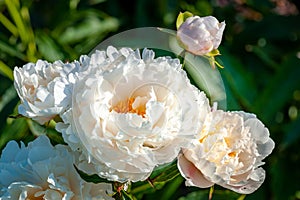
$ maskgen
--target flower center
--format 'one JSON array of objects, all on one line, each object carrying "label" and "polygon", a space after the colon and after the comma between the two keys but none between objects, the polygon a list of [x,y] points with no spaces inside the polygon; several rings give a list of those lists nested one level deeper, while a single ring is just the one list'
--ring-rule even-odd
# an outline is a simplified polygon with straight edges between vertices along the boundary
[{"label": "flower center", "polygon": [[135,113],[143,117],[145,117],[146,111],[146,103],[143,98],[139,97],[135,98],[136,97],[132,97],[130,98],[126,99],[128,100],[118,102],[117,104],[110,109],[110,111],[114,110],[115,111],[118,113]]},{"label": "flower center", "polygon": [[233,151],[227,154],[229,155],[227,156],[231,157],[235,157],[236,156],[236,152]]}]

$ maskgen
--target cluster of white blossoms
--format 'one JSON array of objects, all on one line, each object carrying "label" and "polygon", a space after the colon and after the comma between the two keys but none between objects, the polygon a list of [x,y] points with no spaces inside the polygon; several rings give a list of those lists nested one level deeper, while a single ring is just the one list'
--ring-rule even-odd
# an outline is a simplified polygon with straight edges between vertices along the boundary
[{"label": "cluster of white blossoms", "polygon": [[[191,83],[179,60],[164,56],[155,58],[153,50],[144,49],[142,52],[128,48],[117,49],[111,46],[104,51],[96,51],[90,56],[81,56],[79,60],[69,63],[58,61],[51,63],[39,60],[36,64],[30,63],[14,70],[15,87],[21,100],[19,107],[19,113],[42,124],[61,117],[60,122],[56,123],[56,130],[60,132],[68,146],[58,145],[53,147],[45,137],[41,136],[27,146],[22,145],[20,150],[15,142],[10,142],[4,150],[0,162],[0,176],[5,178],[0,180],[1,194],[4,199],[31,199],[31,197],[41,197],[48,199],[79,199],[83,197],[87,199],[110,199],[111,185],[87,183],[80,178],[72,164],[87,174],[95,174],[110,181],[125,183],[146,180],[157,166],[172,162],[178,158],[178,169],[189,185],[205,188],[217,184],[240,193],[250,193],[257,189],[264,181],[265,173],[261,167],[262,161],[274,149],[274,142],[270,139],[268,130],[254,115],[241,112],[227,112],[211,108],[207,96]],[[210,32],[210,37],[203,33],[201,37],[206,37],[205,44],[199,43],[204,49],[202,54],[215,49],[220,43],[224,26],[211,17],[206,19],[192,17],[178,29],[178,35],[187,34],[197,26]],[[195,21],[200,19],[204,21],[204,25]],[[213,39],[217,41],[208,43]],[[183,37],[182,42],[187,38]]]}]

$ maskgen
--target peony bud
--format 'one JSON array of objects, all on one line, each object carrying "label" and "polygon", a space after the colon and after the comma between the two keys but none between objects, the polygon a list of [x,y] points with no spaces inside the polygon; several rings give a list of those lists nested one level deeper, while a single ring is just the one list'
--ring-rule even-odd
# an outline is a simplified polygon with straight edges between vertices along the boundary
[{"label": "peony bud", "polygon": [[222,37],[225,26],[225,22],[220,23],[215,17],[211,16],[203,17],[196,16],[187,18],[185,22],[180,25],[177,32],[177,37],[184,48],[189,52],[196,55],[203,55],[207,54],[213,50],[217,49],[221,42]]}]

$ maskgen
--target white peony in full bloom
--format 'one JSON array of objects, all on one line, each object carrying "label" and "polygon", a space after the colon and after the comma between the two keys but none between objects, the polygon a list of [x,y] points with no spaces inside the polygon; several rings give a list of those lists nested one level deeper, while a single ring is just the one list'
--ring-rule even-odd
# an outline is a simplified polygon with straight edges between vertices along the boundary
[{"label": "white peony in full bloom", "polygon": [[262,160],[271,153],[274,147],[274,142],[269,136],[269,130],[257,119],[255,115],[242,112],[226,112],[219,110],[210,113],[207,117],[203,129],[200,133],[198,139],[194,141],[194,148],[183,149],[183,153],[178,158],[178,167],[181,173],[186,179],[186,184],[190,186],[196,186],[201,188],[205,188],[217,184],[224,187],[239,193],[246,194],[252,193],[261,186],[265,178],[265,172],[260,166],[264,164]]},{"label": "white peony in full bloom", "polygon": [[138,50],[134,51],[128,48],[116,49],[110,46],[106,51],[96,51],[91,57],[90,68],[87,73],[82,72],[78,77],[74,86],[72,107],[62,117],[64,123],[58,124],[56,129],[62,132],[65,140],[72,148],[81,150],[89,160],[78,167],[87,173],[96,173],[101,177],[120,182],[145,180],[151,173],[154,167],[161,164],[170,162],[176,158],[181,148],[189,145],[190,141],[200,129],[206,115],[210,109],[207,97],[191,84],[178,59],[167,57],[154,58],[154,52],[146,49],[142,53],[142,57]]},{"label": "white peony in full bloom", "polygon": [[110,200],[114,199],[110,195],[112,192],[112,188],[111,184],[105,183],[93,184],[95,183],[88,183],[80,178],[73,165],[74,159],[75,161],[74,155],[67,146],[61,145],[51,146],[49,139],[45,136],[40,136],[32,142],[26,147],[22,142],[20,147],[16,141],[10,141],[4,149],[0,161],[0,200],[26,200],[30,199],[61,200],[79,200],[83,199],[92,200]]},{"label": "white peony in full bloom", "polygon": [[225,22],[220,23],[215,17],[211,16],[202,17],[195,16],[187,18],[185,22],[181,24],[177,31],[177,37],[186,50],[191,53],[197,55],[204,55],[219,47],[222,39],[223,32],[225,28]]},{"label": "white peony in full bloom", "polygon": [[67,109],[71,102],[71,88],[69,88],[70,82],[75,79],[71,75],[73,71],[77,71],[79,68],[79,62],[69,63],[63,63],[60,61],[56,61],[53,63],[48,63],[47,61],[39,60],[35,63],[29,63],[20,68],[15,67],[14,72],[14,85],[21,100],[21,103],[18,108],[18,112],[22,115],[31,118],[41,124],[45,123],[52,119],[57,115]]}]

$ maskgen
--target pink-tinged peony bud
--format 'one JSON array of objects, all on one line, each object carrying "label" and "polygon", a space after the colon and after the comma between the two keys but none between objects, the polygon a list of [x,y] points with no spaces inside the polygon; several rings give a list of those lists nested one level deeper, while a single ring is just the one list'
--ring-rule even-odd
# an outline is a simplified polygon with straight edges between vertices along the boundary
[{"label": "pink-tinged peony bud", "polygon": [[186,50],[191,53],[197,55],[204,55],[212,51],[212,50],[217,49],[221,42],[222,37],[225,26],[225,22],[220,23],[216,18],[212,16],[208,16],[204,17],[195,16],[187,18],[185,22],[180,25],[177,32],[177,37]]}]

